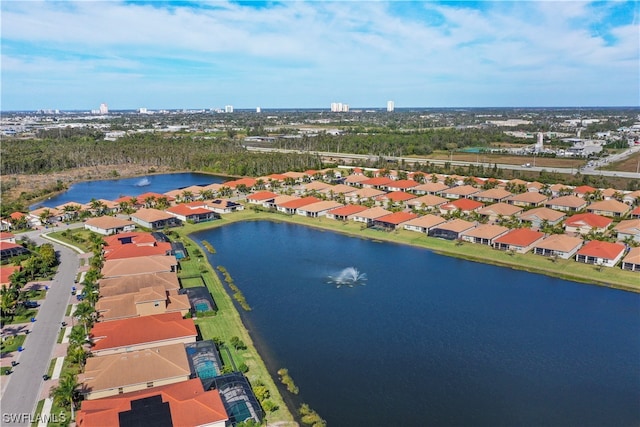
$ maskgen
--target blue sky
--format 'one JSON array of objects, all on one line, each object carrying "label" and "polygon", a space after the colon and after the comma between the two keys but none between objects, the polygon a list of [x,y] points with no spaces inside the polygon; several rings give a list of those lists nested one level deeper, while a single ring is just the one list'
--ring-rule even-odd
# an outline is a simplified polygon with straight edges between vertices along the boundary
[{"label": "blue sky", "polygon": [[384,107],[389,99],[399,107],[584,106],[640,106],[640,3],[636,1],[583,2],[579,1],[437,1],[243,1],[239,2],[155,1],[6,1],[1,1],[1,110],[62,109],[94,109],[104,102],[112,109],[217,108],[230,104],[237,108],[328,108],[331,102],[342,102],[357,107]]}]

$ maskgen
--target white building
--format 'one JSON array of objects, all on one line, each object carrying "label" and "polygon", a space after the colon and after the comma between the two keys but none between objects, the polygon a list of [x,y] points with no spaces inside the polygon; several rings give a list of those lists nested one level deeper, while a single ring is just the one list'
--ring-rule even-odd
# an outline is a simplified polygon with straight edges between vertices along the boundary
[{"label": "white building", "polygon": [[538,132],[537,137],[537,143],[535,144],[534,151],[538,153],[543,151],[544,148],[543,143],[543,134],[542,132]]},{"label": "white building", "polygon": [[225,105],[224,111],[226,112],[224,113],[233,113],[233,106],[231,105]]},{"label": "white building", "polygon": [[334,112],[348,112],[349,110],[349,106],[348,104],[333,102],[335,103],[331,103],[331,111]]},{"label": "white building", "polygon": [[387,112],[393,112],[395,108],[394,101],[390,101],[392,100],[388,101],[387,102],[387,106],[386,108]]},{"label": "white building", "polygon": [[100,114],[104,115],[109,113],[108,105],[105,103],[101,103],[99,109]]},{"label": "white building", "polygon": [[256,113],[261,113],[261,107],[257,107],[256,109]]}]

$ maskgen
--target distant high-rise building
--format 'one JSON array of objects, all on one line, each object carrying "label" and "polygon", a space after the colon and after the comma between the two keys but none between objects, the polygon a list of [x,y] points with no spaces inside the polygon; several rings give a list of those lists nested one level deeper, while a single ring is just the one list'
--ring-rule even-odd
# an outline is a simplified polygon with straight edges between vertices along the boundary
[{"label": "distant high-rise building", "polygon": [[226,114],[227,113],[233,113],[233,106],[231,105],[226,105],[224,110]]},{"label": "distant high-rise building", "polygon": [[143,108],[139,108],[139,110],[138,110],[140,114],[147,114],[148,110],[147,112],[147,108],[141,107]]},{"label": "distant high-rise building", "polygon": [[331,103],[331,111],[334,112],[348,112],[349,110],[349,104],[339,103],[333,102],[335,103]]},{"label": "distant high-rise building", "polygon": [[534,148],[535,152],[539,152],[543,151],[543,134],[542,132],[538,132],[537,137],[537,141]]},{"label": "distant high-rise building", "polygon": [[257,107],[256,109],[256,113],[261,113],[261,107]]},{"label": "distant high-rise building", "polygon": [[109,113],[108,105],[105,103],[101,103],[99,109],[99,113],[104,115]]},{"label": "distant high-rise building", "polygon": [[390,101],[392,100],[388,101],[387,102],[387,108],[386,106],[387,112],[393,112],[395,108],[394,101]]}]

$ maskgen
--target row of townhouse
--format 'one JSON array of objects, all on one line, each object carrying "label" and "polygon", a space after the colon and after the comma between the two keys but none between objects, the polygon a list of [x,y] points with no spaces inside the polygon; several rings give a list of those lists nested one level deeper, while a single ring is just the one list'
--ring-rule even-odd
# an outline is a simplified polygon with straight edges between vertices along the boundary
[{"label": "row of townhouse", "polygon": [[77,418],[77,426],[130,425],[202,425],[223,427],[239,421],[233,408],[240,404],[247,408],[245,415],[260,423],[263,414],[246,378],[240,373],[222,374],[222,364],[216,345],[211,341],[198,341],[198,332],[192,318],[185,318],[185,314],[215,309],[215,303],[206,287],[182,289],[178,278],[179,262],[174,253],[176,247],[162,232],[139,232],[131,229],[136,223],[109,223],[118,218],[100,217],[93,222],[113,225],[113,233],[105,231],[103,250],[104,261],[99,282],[100,297],[95,306],[99,319],[90,332],[92,357],[87,359],[84,371],[79,377],[83,399]]}]

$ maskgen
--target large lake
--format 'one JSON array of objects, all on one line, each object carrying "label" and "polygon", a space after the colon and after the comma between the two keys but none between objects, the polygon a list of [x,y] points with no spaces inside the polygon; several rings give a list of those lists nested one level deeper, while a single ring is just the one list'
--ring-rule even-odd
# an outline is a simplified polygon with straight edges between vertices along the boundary
[{"label": "large lake", "polygon": [[31,206],[31,210],[42,206],[49,207],[55,207],[68,202],[87,203],[93,198],[98,199],[114,200],[122,196],[136,196],[148,192],[164,193],[169,191],[194,185],[206,185],[225,182],[226,178],[213,175],[198,173],[175,173],[169,174],[148,175],[144,177],[102,180],[82,182],[72,185],[67,191]]},{"label": "large lake", "polygon": [[[225,265],[253,309],[242,315],[271,372],[286,366],[301,391],[294,403],[306,402],[333,426],[636,426],[640,424],[640,295],[441,256],[422,249],[385,243],[379,243],[295,225],[259,221],[235,224],[194,234],[196,241],[207,240],[217,249],[217,255],[208,255],[213,266]],[[326,283],[351,266],[366,274],[368,280],[351,287]]]}]

